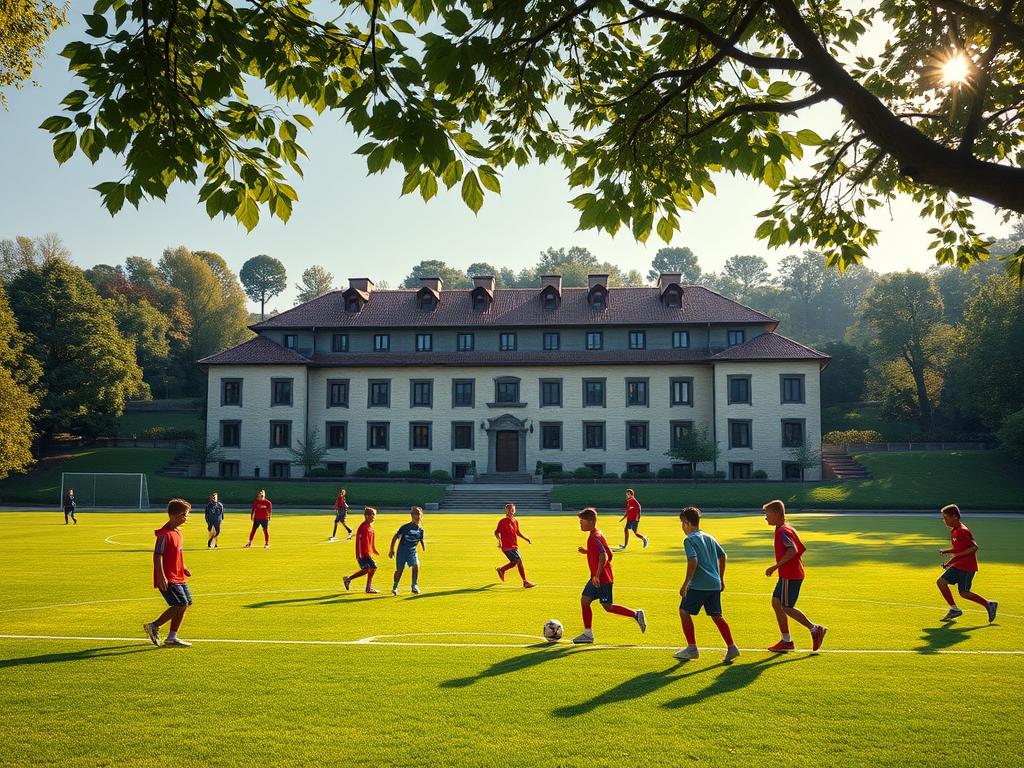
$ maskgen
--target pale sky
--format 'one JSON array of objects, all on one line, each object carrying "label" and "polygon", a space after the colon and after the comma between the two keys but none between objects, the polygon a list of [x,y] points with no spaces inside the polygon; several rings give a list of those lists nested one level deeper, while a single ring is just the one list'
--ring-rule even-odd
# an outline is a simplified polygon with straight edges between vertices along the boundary
[{"label": "pale sky", "polygon": [[[351,154],[362,142],[336,115],[326,114],[317,119],[312,133],[300,134],[299,141],[309,155],[304,164],[305,178],[294,181],[299,199],[287,225],[262,213],[260,225],[249,234],[232,219],[209,220],[192,187],[175,184],[166,201],[148,201],[110,217],[92,186],[122,176],[118,166],[108,154],[94,167],[79,152],[65,166],[58,166],[52,154],[50,134],[36,128],[46,117],[60,112],[58,104],[68,92],[80,87],[66,69],[66,61],[56,55],[68,41],[83,37],[81,15],[93,4],[74,0],[71,23],[50,40],[46,61],[35,73],[39,86],[7,91],[9,111],[0,113],[0,177],[3,181],[0,211],[0,239],[57,232],[72,251],[74,262],[85,268],[99,263],[118,264],[133,254],[157,260],[164,248],[180,245],[221,253],[236,272],[247,259],[262,252],[280,259],[288,268],[289,290],[267,306],[283,310],[291,306],[302,270],[313,264],[323,264],[335,277],[337,286],[346,286],[348,277],[368,276],[396,287],[415,264],[424,259],[440,259],[461,269],[478,260],[518,269],[536,262],[537,253],[551,246],[586,246],[600,259],[645,273],[662,242],[654,233],[645,244],[637,243],[625,229],[615,237],[593,231],[577,232],[577,213],[566,201],[575,196],[560,165],[508,170],[502,178],[502,196],[489,195],[477,216],[462,204],[458,185],[425,205],[418,196],[399,197],[403,172],[393,169],[381,176],[367,176],[363,157]],[[682,218],[682,228],[670,245],[691,247],[705,271],[718,271],[728,256],[739,253],[762,255],[772,267],[794,249],[770,250],[753,236],[759,221],[754,214],[772,203],[771,191],[745,179],[722,176],[715,180],[719,193]],[[896,200],[872,220],[882,233],[867,265],[880,272],[926,268],[934,262],[926,250],[932,223],[921,219],[911,201]],[[988,204],[978,203],[976,221],[983,234],[998,237],[1008,231]],[[823,135],[831,133],[833,107],[825,106],[799,120]]]}]

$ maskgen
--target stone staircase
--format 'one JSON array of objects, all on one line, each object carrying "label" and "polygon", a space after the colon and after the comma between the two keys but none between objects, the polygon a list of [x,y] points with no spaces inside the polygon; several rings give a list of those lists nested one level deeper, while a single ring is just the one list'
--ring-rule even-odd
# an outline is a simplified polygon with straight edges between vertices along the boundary
[{"label": "stone staircase", "polygon": [[526,485],[531,484],[533,480],[533,476],[527,473],[485,473],[478,476],[476,482],[479,484]]},{"label": "stone staircase", "polygon": [[188,476],[188,469],[190,464],[190,460],[188,452],[181,452],[174,457],[171,461],[160,470],[158,474],[166,476],[184,478]]},{"label": "stone staircase", "polygon": [[842,446],[824,446],[822,452],[822,466],[823,478],[827,480],[865,480],[872,479],[872,475],[865,467],[850,456]]},{"label": "stone staircase", "polygon": [[441,511],[501,512],[507,502],[515,503],[518,511],[550,511],[550,488],[538,485],[485,484],[479,483],[469,485],[458,485],[448,487],[439,507]]}]

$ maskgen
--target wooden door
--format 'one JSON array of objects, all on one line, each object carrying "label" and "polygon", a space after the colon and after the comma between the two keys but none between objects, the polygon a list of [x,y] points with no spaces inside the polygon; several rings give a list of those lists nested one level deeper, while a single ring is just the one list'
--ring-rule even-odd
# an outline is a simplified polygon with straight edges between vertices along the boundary
[{"label": "wooden door", "polygon": [[496,455],[495,464],[497,472],[519,472],[519,431],[497,431],[496,436]]}]

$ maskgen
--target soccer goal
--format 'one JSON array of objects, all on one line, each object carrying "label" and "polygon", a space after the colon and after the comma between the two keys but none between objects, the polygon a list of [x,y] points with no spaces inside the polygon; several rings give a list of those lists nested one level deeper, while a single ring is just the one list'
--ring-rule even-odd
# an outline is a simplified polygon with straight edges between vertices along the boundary
[{"label": "soccer goal", "polygon": [[133,509],[148,510],[150,506],[147,479],[145,473],[62,473],[60,503],[62,504],[67,492],[73,490],[78,508],[99,509],[129,508]]}]

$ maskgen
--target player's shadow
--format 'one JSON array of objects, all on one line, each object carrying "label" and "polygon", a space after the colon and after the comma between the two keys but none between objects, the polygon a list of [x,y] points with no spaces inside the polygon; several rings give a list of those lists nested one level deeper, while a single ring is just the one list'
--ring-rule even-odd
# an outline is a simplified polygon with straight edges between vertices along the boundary
[{"label": "player's shadow", "polygon": [[60,663],[86,660],[95,658],[116,657],[155,649],[151,645],[135,644],[83,649],[79,651],[44,654],[17,658],[0,659],[0,669],[31,665]]},{"label": "player's shadow", "polygon": [[722,663],[676,675],[685,668],[683,662],[677,662],[662,670],[644,673],[625,681],[610,689],[588,700],[576,704],[559,707],[553,710],[552,714],[561,718],[568,718],[588,713],[601,706],[640,698],[677,681],[705,673],[722,665]]},{"label": "player's shadow", "polygon": [[763,657],[752,662],[728,665],[718,664],[722,669],[719,675],[706,687],[662,704],[662,708],[675,709],[699,703],[709,698],[741,689],[750,686],[766,671],[780,666],[805,660],[816,654],[801,654],[799,655],[776,655]]},{"label": "player's shadow", "polygon": [[508,674],[516,673],[543,663],[560,659],[581,651],[576,650],[568,646],[558,646],[552,647],[546,643],[535,645],[537,649],[521,655],[502,659],[475,675],[443,681],[438,685],[443,688],[460,688],[467,687],[487,678]]},{"label": "player's shadow", "polygon": [[242,606],[247,609],[258,609],[272,607],[291,605],[310,604],[327,605],[371,599],[380,595],[367,594],[362,590],[355,595],[347,596],[343,593],[333,593],[311,597],[279,599],[258,602]]},{"label": "player's shadow", "polygon": [[967,640],[972,632],[980,630],[989,625],[961,626],[951,623],[936,627],[924,627],[921,639],[924,643],[914,649],[917,653],[926,654],[935,653],[952,647]]},{"label": "player's shadow", "polygon": [[419,600],[436,597],[443,597],[464,594],[474,594],[493,590],[495,585],[491,584],[481,586],[451,589],[438,591],[428,591],[415,595],[410,595],[409,599]]}]

